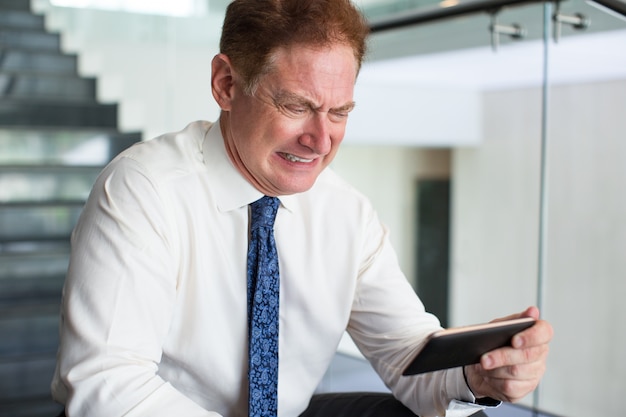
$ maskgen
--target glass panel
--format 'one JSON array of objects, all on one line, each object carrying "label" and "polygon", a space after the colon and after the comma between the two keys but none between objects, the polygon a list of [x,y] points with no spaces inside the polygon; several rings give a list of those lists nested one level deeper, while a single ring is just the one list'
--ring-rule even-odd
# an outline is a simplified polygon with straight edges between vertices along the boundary
[{"label": "glass panel", "polygon": [[[523,310],[536,303],[541,144],[542,139],[544,66],[544,11],[541,3],[503,9],[495,18],[500,25],[521,25],[528,35],[522,40],[503,35],[499,37],[497,50],[493,49],[489,28],[494,22],[488,13],[480,13],[373,35],[370,60],[364,65],[355,93],[357,104],[346,141],[337,158],[335,169],[369,197],[392,232],[391,238],[399,253],[400,261],[429,310],[436,310],[436,298],[430,299],[420,290],[420,281],[433,278],[411,275],[416,272],[415,245],[416,216],[410,220],[402,213],[408,209],[415,213],[420,205],[414,193],[416,182],[436,178],[451,182],[451,227],[449,325],[455,326],[482,322]],[[370,147],[357,143],[373,131],[379,142]],[[378,118],[361,118],[360,113],[371,106]],[[534,399],[529,395],[522,404],[529,407]],[[451,157],[434,158],[446,152]],[[513,415],[507,407],[502,415]]]},{"label": "glass panel", "polygon": [[626,243],[626,195],[623,188],[626,183],[626,143],[624,139],[626,94],[626,21],[608,14],[584,0],[563,2],[560,12],[566,16],[584,15],[590,22],[589,31],[577,30],[566,24],[562,28],[563,38],[551,47],[550,53],[549,132],[547,168],[548,184],[544,312],[556,329],[547,372],[540,395],[540,406],[559,415],[577,417],[592,415],[623,415],[622,397],[626,378],[626,337],[623,319],[626,315],[623,297],[626,292],[626,259],[623,254]]},{"label": "glass panel", "polygon": [[[543,76],[543,8],[541,3],[504,9],[496,18],[502,24],[520,24],[529,32],[527,38],[521,41],[505,36],[500,36],[497,52],[492,49],[489,27],[493,23],[489,14],[476,14],[374,35],[371,61],[364,67],[357,86],[357,95],[364,89],[379,87],[380,95],[374,105],[386,102],[391,111],[378,110],[385,118],[388,138],[400,125],[416,138],[427,130],[430,136],[418,153],[430,152],[425,146],[437,146],[452,149],[453,157],[447,176],[452,182],[452,228],[450,325],[460,325],[486,321],[536,303],[537,239]],[[469,129],[475,132],[467,144],[463,136]],[[459,125],[465,127],[458,132],[450,129]],[[372,120],[370,130],[382,120]],[[424,163],[415,154],[414,164]],[[446,137],[438,146],[438,135]],[[356,179],[357,188],[366,189]],[[399,91],[396,95],[383,91]],[[364,126],[368,122],[357,120]]]},{"label": "glass panel", "polygon": [[[481,133],[478,145],[453,150],[453,208],[451,276],[451,316],[453,325],[482,321],[541,302],[544,316],[554,324],[556,332],[546,375],[536,397],[523,400],[524,405],[536,404],[542,411],[566,416],[620,415],[620,394],[626,374],[626,338],[621,330],[626,311],[620,297],[626,292],[626,262],[621,254],[626,241],[626,227],[622,217],[626,207],[623,186],[626,181],[626,142],[622,141],[626,123],[622,113],[626,106],[626,23],[582,1],[571,1],[549,10],[548,21],[558,12],[557,21],[574,22],[581,17],[592,24],[585,29],[567,23],[560,26],[549,24],[547,50],[542,47],[544,13],[541,5],[511,9],[497,17],[500,22],[513,22],[524,25],[529,35],[522,42],[501,44],[496,54],[477,55],[476,37],[485,34],[479,24],[472,33],[463,31],[482,17],[465,17],[452,26],[452,22],[423,25],[406,30],[404,40],[389,32],[379,35],[374,49],[378,58],[422,54],[418,59],[407,58],[390,63],[371,63],[383,70],[377,80],[397,78],[406,83],[410,74],[432,87],[446,84],[456,89],[471,87],[480,93]],[[547,140],[545,250],[542,254],[546,268],[540,270],[540,215],[542,138]],[[428,109],[414,107],[416,132],[427,127]],[[543,53],[547,55],[547,109],[543,109]],[[456,111],[450,119],[458,123],[462,118]],[[398,77],[394,65],[407,69]],[[450,54],[438,53],[438,49],[454,50]],[[418,103],[421,90],[415,89],[415,99]]]}]

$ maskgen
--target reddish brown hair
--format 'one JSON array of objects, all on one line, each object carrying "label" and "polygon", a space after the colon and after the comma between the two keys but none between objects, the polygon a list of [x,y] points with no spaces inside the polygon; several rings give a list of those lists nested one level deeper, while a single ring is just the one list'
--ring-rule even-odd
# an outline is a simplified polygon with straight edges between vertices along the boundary
[{"label": "reddish brown hair", "polygon": [[259,78],[270,70],[272,53],[279,47],[288,47],[298,44],[317,47],[324,47],[339,43],[347,45],[353,49],[358,71],[366,54],[366,39],[369,33],[369,28],[365,19],[356,7],[348,0],[233,0],[227,8],[220,43],[220,51],[229,57],[233,66],[243,78],[246,91],[252,92]]}]

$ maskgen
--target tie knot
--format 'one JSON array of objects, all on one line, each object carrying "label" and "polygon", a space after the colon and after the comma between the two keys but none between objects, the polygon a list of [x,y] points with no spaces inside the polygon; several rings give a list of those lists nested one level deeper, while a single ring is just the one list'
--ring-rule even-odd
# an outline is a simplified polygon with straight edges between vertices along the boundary
[{"label": "tie knot", "polygon": [[262,227],[267,227],[271,229],[273,226],[274,222],[280,202],[278,198],[265,196],[251,204],[251,229]]}]

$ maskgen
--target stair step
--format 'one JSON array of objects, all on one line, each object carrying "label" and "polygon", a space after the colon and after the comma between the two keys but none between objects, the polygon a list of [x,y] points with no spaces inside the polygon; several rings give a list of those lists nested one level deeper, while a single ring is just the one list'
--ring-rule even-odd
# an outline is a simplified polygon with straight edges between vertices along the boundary
[{"label": "stair step", "polygon": [[86,200],[97,177],[102,167],[57,166],[33,165],[35,166],[0,166],[0,203],[21,203],[55,201],[82,201]]},{"label": "stair step", "polygon": [[113,129],[117,127],[117,104],[113,104],[53,102],[35,102],[13,99],[3,99],[0,103],[0,126],[18,126],[73,127],[100,127]]},{"label": "stair step", "polygon": [[10,10],[31,11],[30,0],[2,0],[0,3],[0,10],[5,11]]},{"label": "stair step", "polygon": [[29,299],[44,300],[59,300],[69,262],[69,253],[60,252],[58,253],[35,253],[11,255],[4,253],[0,253],[0,290],[0,306],[12,306],[22,303],[27,303]]},{"label": "stair step", "polygon": [[20,242],[20,241],[0,243],[0,253],[4,256],[17,256],[42,254],[69,253],[70,249],[70,243],[68,239],[63,238],[58,240],[38,241],[28,241]]},{"label": "stair step", "polygon": [[0,243],[17,242],[35,242],[68,239],[76,223],[82,209],[82,201],[73,203],[53,203],[37,205],[4,204],[0,206]]},{"label": "stair step", "polygon": [[63,54],[53,51],[32,51],[20,49],[0,49],[0,71],[29,72],[44,72],[50,74],[54,74],[77,75],[77,55]]},{"label": "stair step", "polygon": [[[16,280],[22,279],[26,280],[33,279],[53,279],[60,275],[64,275],[68,267],[70,249],[69,248],[69,242],[64,245],[52,246],[33,246],[29,252],[0,252],[0,282],[5,279]],[[0,290],[0,297],[5,297],[4,292]]]},{"label": "stair step", "polygon": [[0,14],[0,27],[5,28],[13,28],[34,29],[41,30],[45,29],[45,22],[43,16],[34,14],[29,11],[11,10],[3,10]]},{"label": "stair step", "polygon": [[0,298],[0,310],[7,314],[6,310],[20,306],[24,306],[33,303],[52,302],[59,303],[61,299],[63,286],[65,279],[65,274],[51,277],[29,278],[0,278],[0,288],[2,291]]},{"label": "stair step", "polygon": [[29,397],[23,397],[18,400],[8,399],[4,401],[0,401],[0,417],[51,417],[58,416],[63,409],[63,406],[53,401],[50,395],[50,391],[41,395]]},{"label": "stair step", "polygon": [[56,354],[51,353],[43,356],[32,358],[22,358],[16,359],[12,358],[6,361],[0,362],[0,373],[3,377],[0,380],[0,403],[35,397],[50,396],[50,383],[54,374],[56,362]]},{"label": "stair step", "polygon": [[62,55],[60,34],[46,32],[44,17],[30,13],[30,0],[0,0],[0,417],[31,417],[57,414],[63,408],[50,399],[50,382],[54,372],[59,338],[58,326],[61,297],[70,251],[69,236],[77,221],[92,185],[103,166],[122,150],[141,140],[141,133],[122,133],[117,130],[117,104],[101,104],[96,101],[96,79],[78,77],[76,55]]},{"label": "stair step", "polygon": [[60,51],[60,38],[59,34],[36,30],[23,30],[4,28],[0,28],[0,47],[11,48],[21,48],[35,50]]},{"label": "stair step", "polygon": [[20,312],[13,312],[3,308],[0,323],[0,334],[5,335],[0,341],[0,361],[8,356],[19,357],[55,353],[58,343],[59,313],[61,297],[60,293],[55,303],[48,303],[45,307],[32,305],[27,308],[22,307]]},{"label": "stair step", "polygon": [[53,75],[39,74],[22,74],[14,72],[0,72],[0,99],[10,98],[17,99],[26,99],[68,101],[96,101],[96,81],[92,78],[80,78],[76,76]]},{"label": "stair step", "polygon": [[52,130],[18,129],[0,128],[0,165],[31,165],[40,164],[44,165],[85,166],[102,166],[109,162],[114,156],[134,143],[141,141],[141,134],[136,132],[122,133],[116,131],[96,130],[68,130],[56,129]]}]

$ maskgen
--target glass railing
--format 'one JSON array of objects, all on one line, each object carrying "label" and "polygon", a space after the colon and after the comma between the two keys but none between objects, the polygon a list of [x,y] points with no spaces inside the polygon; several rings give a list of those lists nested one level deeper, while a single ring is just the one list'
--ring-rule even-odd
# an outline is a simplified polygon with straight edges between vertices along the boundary
[{"label": "glass railing", "polygon": [[[523,401],[531,416],[533,409],[560,416],[619,415],[622,407],[619,395],[612,395],[626,377],[626,339],[618,335],[626,312],[623,300],[626,264],[619,250],[626,244],[624,185],[626,181],[623,112],[626,107],[626,25],[623,1],[611,1],[611,14],[597,7],[598,3],[574,0],[558,4],[538,2],[466,2],[445,9],[419,9],[373,20],[373,67],[382,70],[377,85],[391,85],[401,71],[403,87],[417,97],[439,88],[443,94],[450,90],[470,89],[479,95],[481,139],[477,146],[453,149],[450,176],[452,186],[450,282],[449,305],[452,326],[480,322],[536,303],[556,330],[546,374],[537,392]],[[494,29],[501,30],[499,48],[493,48]],[[419,107],[415,112],[415,131],[423,124]],[[509,36],[515,28],[522,28],[525,36]],[[416,277],[418,294],[421,281],[429,277]],[[460,113],[447,115],[451,124]],[[392,96],[382,101],[394,103]]]}]

